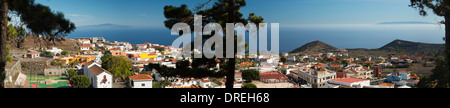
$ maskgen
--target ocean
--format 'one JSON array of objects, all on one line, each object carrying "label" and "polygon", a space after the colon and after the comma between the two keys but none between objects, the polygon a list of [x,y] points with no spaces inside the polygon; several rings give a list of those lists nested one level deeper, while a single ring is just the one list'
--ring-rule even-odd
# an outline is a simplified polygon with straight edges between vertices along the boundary
[{"label": "ocean", "polygon": [[[280,23],[280,52],[288,52],[309,42],[318,40],[326,43],[341,49],[352,48],[369,48],[367,49],[379,48],[388,43],[396,39],[398,39],[416,42],[431,43],[437,43],[441,44],[444,43],[443,39],[445,32],[443,27],[434,24],[420,25],[343,25],[321,26],[314,25],[312,26],[282,26]],[[77,30],[73,33],[69,34],[68,38],[83,37],[103,37],[108,41],[130,42],[132,44],[138,44],[148,42],[155,44],[167,45],[171,45],[174,40],[179,37],[170,34],[170,30],[166,28],[126,28],[124,29],[107,29]],[[270,40],[270,29],[267,35],[269,35],[268,39]],[[248,40],[247,36],[246,40]],[[270,48],[270,41],[269,45]]]}]

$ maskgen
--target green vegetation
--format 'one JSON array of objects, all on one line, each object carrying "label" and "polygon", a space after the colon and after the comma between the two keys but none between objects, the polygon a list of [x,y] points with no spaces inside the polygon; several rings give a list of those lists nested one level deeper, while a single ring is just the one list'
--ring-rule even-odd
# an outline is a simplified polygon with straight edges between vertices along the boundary
[{"label": "green vegetation", "polygon": [[124,56],[113,56],[110,54],[106,54],[101,58],[102,62],[102,67],[107,70],[113,74],[116,80],[115,80],[117,83],[117,78],[120,78],[125,79],[129,76],[133,75],[133,72],[131,71],[132,67],[131,61],[126,57]]},{"label": "green vegetation", "polygon": [[152,88],[164,88],[172,84],[171,83],[171,82],[167,80],[162,80],[158,82],[157,81],[153,81],[152,84]]},{"label": "green vegetation", "polygon": [[280,60],[281,62],[286,63],[287,59],[286,57],[282,56],[281,55]]},{"label": "green vegetation", "polygon": [[258,87],[254,84],[250,83],[244,83],[242,87],[243,88],[256,88]]},{"label": "green vegetation", "polygon": [[427,76],[420,78],[420,81],[417,86],[419,88],[449,88],[450,86],[450,75],[447,63],[445,58],[441,56],[435,59],[436,64],[435,68],[431,70],[433,74],[429,76]]},{"label": "green vegetation", "polygon": [[242,78],[246,80],[246,81],[259,80],[260,78],[260,74],[258,70],[250,69],[248,70],[243,70],[242,73]]},{"label": "green vegetation", "polygon": [[70,69],[66,72],[68,72],[69,76],[70,79],[75,76],[79,74],[73,69]]},{"label": "green vegetation", "polygon": [[83,75],[76,75],[72,77],[71,82],[75,88],[87,88],[89,87],[91,82],[89,78],[87,76]]},{"label": "green vegetation", "polygon": [[[448,88],[450,87],[449,78],[449,74],[450,66],[446,65],[450,62],[450,29],[445,29],[445,37],[443,38],[445,41],[445,57],[439,57],[438,60],[435,60],[436,64],[435,68],[432,70],[433,74],[425,79],[421,78],[421,82],[419,82],[420,86],[423,87],[430,87],[428,83],[436,83],[435,87],[438,88]],[[445,24],[445,28],[450,28],[450,21],[447,20],[450,18],[450,12],[449,14],[450,8],[450,1],[446,0],[411,0],[411,5],[409,5],[409,6],[418,10],[419,10],[419,14],[422,16],[427,16],[428,14],[427,10],[432,10],[433,13],[438,16],[444,17],[444,20],[440,21],[441,24]]]},{"label": "green vegetation", "polygon": [[61,55],[67,55],[68,53],[68,51],[64,50],[61,52]]}]

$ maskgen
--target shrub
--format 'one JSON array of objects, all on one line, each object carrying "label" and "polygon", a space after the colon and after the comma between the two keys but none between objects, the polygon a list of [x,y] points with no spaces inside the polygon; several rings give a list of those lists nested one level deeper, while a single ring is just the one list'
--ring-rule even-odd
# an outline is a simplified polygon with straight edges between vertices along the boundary
[{"label": "shrub", "polygon": [[73,84],[75,88],[87,88],[89,87],[91,82],[89,78],[87,76],[83,75],[77,75],[73,76],[73,77],[71,81],[71,84]]},{"label": "shrub", "polygon": [[256,88],[258,87],[254,84],[250,83],[244,83],[242,87],[243,88]]},{"label": "shrub", "polygon": [[243,70],[242,73],[242,78],[248,81],[255,80],[259,80],[260,78],[260,74],[258,70],[250,69],[248,70]]}]

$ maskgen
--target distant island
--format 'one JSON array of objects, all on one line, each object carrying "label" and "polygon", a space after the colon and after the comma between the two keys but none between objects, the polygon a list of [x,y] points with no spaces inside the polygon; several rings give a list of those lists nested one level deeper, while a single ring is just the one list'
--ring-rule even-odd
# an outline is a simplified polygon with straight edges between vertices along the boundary
[{"label": "distant island", "polygon": [[83,29],[84,31],[84,29],[88,30],[93,29],[119,29],[132,28],[132,27],[127,25],[111,24],[108,23],[106,24],[90,25],[77,27],[79,29]]},{"label": "distant island", "polygon": [[392,22],[382,22],[377,24],[436,24],[434,23],[429,22],[417,21],[396,21]]}]

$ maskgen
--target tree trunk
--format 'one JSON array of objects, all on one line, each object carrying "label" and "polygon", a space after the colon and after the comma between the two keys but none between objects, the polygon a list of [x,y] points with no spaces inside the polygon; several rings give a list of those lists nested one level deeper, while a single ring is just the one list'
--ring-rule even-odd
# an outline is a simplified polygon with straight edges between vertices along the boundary
[{"label": "tree trunk", "polygon": [[2,79],[1,77],[0,79],[1,81],[0,86],[1,86],[0,88],[3,88],[4,86],[4,80],[6,76],[5,75],[6,56],[6,47],[7,29],[7,21],[8,17],[7,16],[8,8],[8,4],[7,0],[2,0],[1,2],[2,4],[0,20],[1,24],[0,23],[1,29],[0,47],[0,70]]},{"label": "tree trunk", "polygon": [[[226,81],[225,86],[226,84],[226,88],[233,88],[234,84],[235,68],[235,59],[234,57],[232,58],[228,58],[227,65]],[[228,0],[228,16],[229,22],[227,23],[235,23],[234,18],[234,14],[235,14],[231,7],[235,6],[232,4],[234,4],[234,0]],[[235,53],[233,49],[233,54]]]},{"label": "tree trunk", "polygon": [[[444,49],[446,56],[446,60],[447,64],[450,64],[450,12],[447,12],[445,17],[444,15],[445,21],[445,39],[444,37],[445,41],[445,51]],[[448,71],[449,72],[450,72],[450,66],[446,66],[449,68]],[[450,73],[448,73],[446,74],[449,75]],[[448,85],[448,82],[444,82],[447,83]],[[450,77],[450,76],[448,76],[446,77]]]}]

